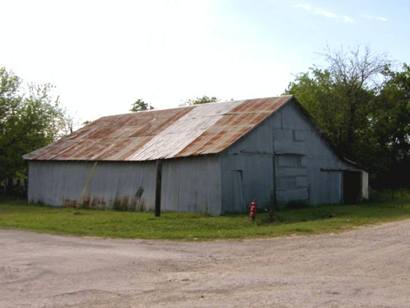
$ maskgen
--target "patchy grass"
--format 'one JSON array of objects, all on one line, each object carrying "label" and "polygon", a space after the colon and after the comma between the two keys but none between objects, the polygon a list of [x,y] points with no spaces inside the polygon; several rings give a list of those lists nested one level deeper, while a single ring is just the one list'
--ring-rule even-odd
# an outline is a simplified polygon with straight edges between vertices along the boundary
[{"label": "patchy grass", "polygon": [[256,223],[249,222],[246,215],[231,215],[216,217],[187,213],[163,213],[161,217],[157,218],[150,212],[123,212],[85,209],[55,208],[27,204],[21,201],[0,201],[0,228],[20,229],[51,233],[121,238],[170,239],[195,240],[206,240],[235,238],[268,237],[296,234],[313,234],[327,232],[337,232],[363,225],[379,223],[410,218],[410,198],[373,203],[367,203],[355,205],[331,205],[279,211],[277,215],[278,221],[271,224],[267,223],[268,215],[258,213]]}]

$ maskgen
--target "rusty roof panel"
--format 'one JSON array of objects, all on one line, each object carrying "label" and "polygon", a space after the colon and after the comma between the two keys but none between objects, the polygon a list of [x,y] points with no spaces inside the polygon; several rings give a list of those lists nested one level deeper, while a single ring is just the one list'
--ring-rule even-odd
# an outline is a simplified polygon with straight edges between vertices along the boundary
[{"label": "rusty roof panel", "polygon": [[153,138],[133,155],[128,160],[148,160],[178,157],[178,153],[186,147],[202,134],[206,130],[211,127],[230,110],[241,103],[239,100],[234,102],[231,102],[215,104],[205,104],[196,107],[162,131],[156,136]]},{"label": "rusty roof panel", "polygon": [[28,160],[78,160],[141,161],[219,153],[227,148],[253,129],[273,113],[290,100],[290,95],[276,98],[268,98],[207,104],[170,109],[150,111],[103,117],[89,124],[70,135],[48,146],[27,154],[24,158]]},{"label": "rusty roof panel", "polygon": [[217,153],[227,148],[254,128],[289,100],[288,96],[283,97],[247,100],[236,106],[229,112],[222,117],[212,126],[180,152],[179,152],[177,156],[190,156],[195,155]]}]

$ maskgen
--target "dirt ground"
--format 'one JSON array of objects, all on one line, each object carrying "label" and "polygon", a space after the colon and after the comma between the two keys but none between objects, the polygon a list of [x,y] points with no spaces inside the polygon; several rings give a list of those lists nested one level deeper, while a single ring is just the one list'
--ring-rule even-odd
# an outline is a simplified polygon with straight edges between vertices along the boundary
[{"label": "dirt ground", "polygon": [[204,242],[198,243],[187,242],[83,238],[49,235],[18,231],[0,230],[0,307],[208,307],[410,307],[410,220],[363,228],[343,233],[314,236],[299,236],[257,240]]}]

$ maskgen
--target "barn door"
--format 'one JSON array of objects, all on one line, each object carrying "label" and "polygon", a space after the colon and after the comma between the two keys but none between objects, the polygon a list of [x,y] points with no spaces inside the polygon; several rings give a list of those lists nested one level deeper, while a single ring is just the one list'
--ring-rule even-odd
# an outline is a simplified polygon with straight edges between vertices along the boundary
[{"label": "barn door", "polygon": [[296,202],[307,203],[309,202],[309,184],[307,170],[306,166],[303,163],[304,156],[296,153],[287,153],[275,156],[277,157],[275,170],[276,194],[278,202],[285,204],[292,201]]},{"label": "barn door", "polygon": [[243,182],[243,171],[241,170],[232,170],[232,193],[233,207],[236,213],[237,212],[241,212],[246,211],[246,208],[244,203]]}]

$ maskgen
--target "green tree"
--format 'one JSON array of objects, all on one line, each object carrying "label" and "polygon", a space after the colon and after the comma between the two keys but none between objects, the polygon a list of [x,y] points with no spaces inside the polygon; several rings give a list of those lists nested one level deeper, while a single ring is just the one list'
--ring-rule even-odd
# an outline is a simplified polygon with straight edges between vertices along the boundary
[{"label": "green tree", "polygon": [[390,61],[385,58],[371,54],[368,49],[363,51],[359,48],[348,52],[340,51],[334,52],[330,51],[324,55],[328,65],[324,68],[313,67],[307,72],[300,74],[289,86],[285,93],[295,95],[301,103],[308,111],[336,147],[340,153],[355,160],[367,164],[371,144],[367,141],[372,138],[370,128],[371,114],[374,107],[376,97],[381,85],[385,68],[389,66]]},{"label": "green tree", "polygon": [[51,94],[52,87],[48,84],[42,85],[32,85],[28,86],[28,90],[24,91],[21,79],[4,68],[0,68],[0,182],[0,186],[6,186],[8,190],[12,190],[12,184],[13,180],[24,180],[26,176],[26,165],[22,157],[25,154],[52,142],[66,133],[67,121],[67,115],[62,108],[58,98],[54,98]]},{"label": "green tree", "polygon": [[130,111],[135,112],[137,112],[149,110],[153,110],[155,108],[153,107],[141,99],[137,99],[132,105]]},{"label": "green tree", "polygon": [[218,99],[215,97],[201,96],[203,97],[198,97],[194,99],[189,99],[186,103],[186,105],[190,105],[188,106],[194,105],[210,103],[218,102]]},{"label": "green tree", "polygon": [[404,64],[401,71],[394,71],[390,68],[386,68],[384,74],[386,78],[377,99],[377,105],[373,110],[371,117],[371,128],[373,129],[378,152],[377,153],[377,162],[381,167],[379,170],[379,174],[382,179],[382,185],[396,187],[405,184],[410,185],[410,65]]}]

